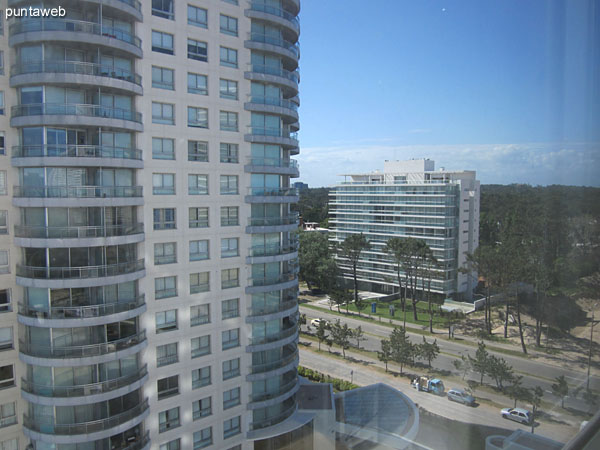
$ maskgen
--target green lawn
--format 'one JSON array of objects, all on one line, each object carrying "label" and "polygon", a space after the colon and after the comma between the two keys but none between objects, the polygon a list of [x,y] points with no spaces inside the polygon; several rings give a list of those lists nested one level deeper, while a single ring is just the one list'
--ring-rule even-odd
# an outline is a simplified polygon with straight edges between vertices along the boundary
[{"label": "green lawn", "polygon": [[[380,316],[383,318],[393,318],[397,320],[403,320],[403,313],[400,300],[389,303],[377,302],[377,313],[371,313],[371,302],[366,302],[368,306],[361,311],[362,315]],[[406,304],[406,322],[426,326],[429,324],[429,315],[426,302],[419,302],[417,305],[417,315],[418,319],[415,323],[413,315],[412,303],[409,299]],[[432,309],[434,310],[433,323],[434,327],[441,328],[445,327],[447,323],[447,319],[445,317],[441,317],[437,312],[437,305],[432,305]],[[389,312],[390,304],[393,304],[395,308],[395,315],[391,316]],[[357,313],[357,309],[353,303],[349,305],[348,310]],[[345,305],[339,308],[342,312],[346,310]],[[337,306],[333,308],[337,311]]]}]

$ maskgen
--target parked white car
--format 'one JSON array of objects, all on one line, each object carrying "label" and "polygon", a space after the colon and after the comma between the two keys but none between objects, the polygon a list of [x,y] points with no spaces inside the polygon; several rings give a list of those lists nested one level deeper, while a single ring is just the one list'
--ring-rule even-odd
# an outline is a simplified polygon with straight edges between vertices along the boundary
[{"label": "parked white car", "polygon": [[330,324],[327,320],[319,318],[318,318],[311,320],[311,325],[317,328],[318,328],[320,323],[323,322],[324,322],[325,326],[327,329],[330,328]]},{"label": "parked white car", "polygon": [[520,408],[504,408],[500,411],[503,418],[515,421],[524,424],[529,425],[533,422],[533,417],[530,411]]}]

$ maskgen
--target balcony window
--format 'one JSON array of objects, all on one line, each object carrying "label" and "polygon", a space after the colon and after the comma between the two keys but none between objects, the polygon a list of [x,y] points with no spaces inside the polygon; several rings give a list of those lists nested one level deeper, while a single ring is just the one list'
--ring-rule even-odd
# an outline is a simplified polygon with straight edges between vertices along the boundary
[{"label": "balcony window", "polygon": [[157,367],[173,364],[178,362],[178,343],[169,343],[171,344],[160,345],[156,347]]},{"label": "balcony window", "polygon": [[238,195],[238,176],[234,175],[220,175],[220,195]]},{"label": "balcony window", "polygon": [[152,87],[161,89],[174,90],[174,70],[155,66],[152,66]]},{"label": "balcony window", "polygon": [[233,329],[231,330],[227,330],[222,332],[222,350],[225,350],[237,347],[240,345],[239,338],[239,329]]},{"label": "balcony window", "polygon": [[238,68],[238,54],[237,50],[221,46],[220,49],[220,65],[225,67]]},{"label": "balcony window", "polygon": [[0,366],[0,389],[3,389],[15,386],[14,366],[11,364],[8,365]]},{"label": "balcony window", "polygon": [[208,292],[210,289],[210,285],[209,272],[202,272],[198,273],[194,273],[190,274],[190,294],[200,293],[204,292]]},{"label": "balcony window", "polygon": [[189,228],[204,228],[209,227],[209,211],[208,207],[197,207],[195,208],[189,208]]},{"label": "balcony window", "polygon": [[8,289],[1,289],[0,292],[0,313],[6,312],[10,312],[11,310],[11,299],[10,290]]},{"label": "balcony window", "polygon": [[177,261],[176,242],[170,242],[168,243],[158,243],[154,244],[154,265],[169,264],[176,263]]},{"label": "balcony window", "polygon": [[205,260],[209,259],[209,240],[194,240],[189,242],[189,261],[196,261]]},{"label": "balcony window", "polygon": [[163,208],[159,209],[153,209],[153,229],[157,230],[176,229],[176,217],[174,208]]},{"label": "balcony window", "polygon": [[196,174],[188,174],[188,195],[209,195],[208,184],[208,175]]},{"label": "balcony window", "polygon": [[153,195],[175,195],[175,174],[165,173],[154,173],[152,178],[153,182]]},{"label": "balcony window", "polygon": [[6,403],[7,404],[0,405],[0,428],[9,426],[17,423],[16,406],[16,402]]},{"label": "balcony window", "polygon": [[220,130],[225,131],[231,131],[238,132],[238,114],[234,112],[226,111],[220,111]]},{"label": "balcony window", "polygon": [[194,402],[193,403],[193,420],[197,420],[206,417],[210,416],[212,413],[212,397],[207,397]]},{"label": "balcony window", "polygon": [[202,368],[193,370],[192,373],[192,389],[196,389],[207,386],[211,385],[211,367],[207,366]]},{"label": "balcony window", "polygon": [[235,435],[241,433],[241,424],[240,415],[231,419],[224,421],[223,426],[223,438],[226,439]]},{"label": "balcony window", "polygon": [[159,450],[180,450],[181,448],[181,440],[182,439],[178,438],[176,439],[160,445]]},{"label": "balcony window", "polygon": [[241,388],[237,387],[223,392],[223,409],[225,410],[231,408],[240,404],[240,389]]},{"label": "balcony window", "polygon": [[188,107],[188,127],[205,128],[209,128],[208,119],[208,109],[206,108],[192,107]]},{"label": "balcony window", "polygon": [[197,141],[189,140],[188,143],[188,161],[203,162],[209,162],[208,151],[208,142],[204,141]]},{"label": "balcony window", "polygon": [[159,433],[165,432],[171,429],[176,428],[180,426],[179,407],[173,408],[159,413]]},{"label": "balcony window", "polygon": [[231,318],[239,317],[239,299],[231,299],[222,301],[222,318],[223,320]]},{"label": "balcony window", "polygon": [[189,59],[191,59],[204,62],[208,62],[207,51],[207,43],[205,42],[195,40],[191,39],[187,39],[187,55]]},{"label": "balcony window", "polygon": [[195,7],[188,4],[188,24],[204,28],[207,28],[207,10],[203,8]]},{"label": "balcony window", "polygon": [[168,19],[170,20],[174,20],[174,0],[152,0],[152,15],[155,16]]},{"label": "balcony window", "polygon": [[225,163],[239,163],[239,148],[238,144],[226,143],[220,143],[220,162]]},{"label": "balcony window", "polygon": [[190,323],[191,327],[209,323],[210,323],[210,304],[205,304],[203,305],[196,305],[190,307]]},{"label": "balcony window", "polygon": [[239,286],[239,271],[238,267],[233,269],[225,269],[221,271],[222,289],[234,288]]},{"label": "balcony window", "polygon": [[158,299],[168,298],[177,296],[177,276],[168,276],[164,277],[155,278],[155,298]]},{"label": "balcony window", "polygon": [[174,330],[178,329],[177,322],[177,309],[165,311],[155,313],[155,325],[157,334]]},{"label": "balcony window", "polygon": [[197,337],[191,339],[191,358],[195,358],[211,354],[210,334],[203,336]]},{"label": "balcony window", "polygon": [[193,433],[193,450],[198,450],[212,445],[213,441],[212,432],[212,427],[208,427]]},{"label": "balcony window", "polygon": [[239,255],[239,238],[221,238],[221,258],[235,257]]},{"label": "balcony window", "polygon": [[1,171],[0,172],[0,195],[7,195],[7,172],[3,170]]},{"label": "balcony window", "polygon": [[237,18],[236,18],[221,14],[220,17],[220,33],[226,34],[234,36],[238,36],[238,22]]},{"label": "balcony window", "polygon": [[175,148],[174,139],[164,138],[156,138],[152,137],[152,159],[169,160],[175,160]]},{"label": "balcony window", "polygon": [[157,380],[157,390],[158,400],[166,398],[179,394],[179,375],[174,375],[169,377],[168,377]]},{"label": "balcony window", "polygon": [[223,381],[236,377],[240,375],[240,358],[235,358],[230,360],[222,362]]},{"label": "balcony window", "polygon": [[174,53],[174,43],[172,34],[156,31],[152,30],[152,51],[158,52],[166,54],[173,55]]},{"label": "balcony window", "polygon": [[202,95],[208,95],[208,90],[207,83],[208,83],[206,75],[197,74],[193,73],[187,73],[187,92],[190,93]]},{"label": "balcony window", "polygon": [[174,125],[174,105],[165,103],[152,102],[152,122],[157,124],[161,124]]},{"label": "balcony window", "polygon": [[221,226],[235,226],[239,225],[239,207],[235,206],[229,206],[227,207],[221,207],[220,212],[220,219]]},{"label": "balcony window", "polygon": [[235,100],[239,99],[238,98],[238,84],[236,81],[224,79],[220,79],[220,98]]}]

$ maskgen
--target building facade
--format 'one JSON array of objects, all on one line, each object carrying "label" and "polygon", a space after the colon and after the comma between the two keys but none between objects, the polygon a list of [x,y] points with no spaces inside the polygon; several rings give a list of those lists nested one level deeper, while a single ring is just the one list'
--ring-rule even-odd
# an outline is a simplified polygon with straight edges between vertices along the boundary
[{"label": "building facade", "polygon": [[0,100],[0,449],[49,450],[252,448],[254,442],[306,425],[297,419],[297,240],[297,217],[289,207],[299,199],[289,180],[298,176],[298,122],[299,0],[80,0],[46,1],[2,0],[1,8],[65,8],[65,17],[22,17],[2,23]]},{"label": "building facade", "polygon": [[[473,252],[478,246],[479,220],[479,182],[474,171],[447,171],[442,168],[436,171],[434,161],[421,159],[406,161],[385,161],[383,172],[345,175],[345,181],[333,187],[330,193],[329,209],[330,241],[339,244],[350,235],[363,233],[372,247],[361,254],[357,274],[363,289],[379,292],[390,293],[397,291],[397,277],[394,262],[384,250],[387,240],[392,237],[423,239],[430,248],[438,263],[427,275],[421,274],[417,280],[417,290],[429,289],[429,280],[431,276],[431,291],[449,297],[461,299],[470,299],[477,282],[476,272],[458,270],[468,269],[466,255]],[[351,276],[349,267],[344,260],[339,260],[347,278]]]}]

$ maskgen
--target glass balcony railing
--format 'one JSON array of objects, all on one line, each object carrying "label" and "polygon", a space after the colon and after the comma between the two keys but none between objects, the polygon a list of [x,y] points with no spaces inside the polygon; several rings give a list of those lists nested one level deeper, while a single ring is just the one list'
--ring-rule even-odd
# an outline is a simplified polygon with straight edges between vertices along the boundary
[{"label": "glass balcony railing", "polygon": [[71,157],[94,158],[106,158],[125,159],[142,160],[142,151],[138,149],[92,145],[41,145],[33,146],[30,145],[26,146],[12,146],[12,158],[41,157]]},{"label": "glass balcony railing", "polygon": [[291,281],[295,280],[297,277],[297,270],[292,270],[292,271],[280,274],[270,276],[252,277],[249,278],[249,286],[265,286],[274,285]]},{"label": "glass balcony railing", "polygon": [[291,351],[285,353],[282,358],[272,361],[260,364],[252,364],[249,368],[249,372],[252,374],[256,374],[268,372],[273,371],[286,366],[290,364],[295,361],[298,357],[298,351],[297,347],[293,347]]},{"label": "glass balcony railing", "polygon": [[142,197],[142,186],[14,186],[13,196],[19,198],[23,197],[42,198],[117,198]]},{"label": "glass balcony railing", "polygon": [[131,384],[140,380],[148,374],[147,365],[145,365],[136,372],[119,378],[81,385],[66,386],[46,385],[37,384],[23,378],[21,380],[21,389],[28,393],[45,397],[56,397],[60,398],[67,397],[78,397],[109,392]]},{"label": "glass balcony railing", "polygon": [[11,76],[35,73],[58,73],[75,74],[99,76],[122,80],[131,82],[141,86],[142,82],[141,76],[124,69],[115,67],[105,66],[95,63],[75,61],[44,61],[30,62],[16,64],[11,67]]},{"label": "glass balcony railing", "polygon": [[278,397],[288,392],[295,386],[299,383],[297,379],[294,379],[278,387],[267,392],[253,393],[249,395],[249,402],[259,402],[264,401]]},{"label": "glass balcony railing", "polygon": [[103,25],[98,23],[76,20],[56,18],[41,18],[32,20],[22,20],[10,25],[9,30],[9,35],[12,36],[23,33],[44,31],[63,32],[74,32],[90,34],[112,38],[139,48],[141,48],[141,39],[126,31],[121,29]]},{"label": "glass balcony railing", "polygon": [[297,29],[299,26],[299,22],[298,18],[294,15],[282,9],[276,7],[265,5],[264,3],[252,2],[251,1],[250,10],[262,12],[286,19],[294,24]]},{"label": "glass balcony railing", "polygon": [[248,191],[249,195],[256,196],[297,196],[298,194],[297,189],[293,188],[286,187],[282,188],[274,187],[251,187]]},{"label": "glass balcony railing", "polygon": [[289,127],[272,127],[252,126],[248,126],[249,133],[256,136],[264,136],[279,137],[298,140],[298,136],[297,132],[291,132]]},{"label": "glass balcony railing", "polygon": [[107,265],[102,265],[75,267],[51,267],[33,266],[17,265],[17,276],[21,277],[37,279],[82,279],[117,276],[144,270],[144,258],[140,260]]},{"label": "glass balcony railing", "polygon": [[117,340],[92,344],[82,345],[60,346],[45,346],[41,344],[19,340],[19,351],[27,355],[45,358],[78,358],[99,356],[123,350],[138,345],[146,340],[145,330],[140,332]]},{"label": "glass balcony railing", "polygon": [[289,337],[294,335],[298,333],[298,328],[296,324],[294,324],[289,328],[285,329],[275,333],[263,336],[254,336],[249,339],[249,345],[259,345],[278,341]]},{"label": "glass balcony railing", "polygon": [[258,421],[253,421],[250,425],[250,430],[256,430],[269,427],[277,424],[283,421],[290,416],[296,411],[297,405],[294,403],[292,406],[286,409],[282,412],[277,414]]},{"label": "glass balcony railing", "polygon": [[273,36],[261,33],[251,32],[249,35],[249,40],[253,42],[263,43],[272,45],[280,47],[293,53],[295,58],[299,58],[300,54],[299,45],[296,43],[291,42],[277,36]]},{"label": "glass balcony railing", "polygon": [[60,306],[52,307],[48,310],[41,310],[19,302],[18,308],[19,314],[24,316],[48,319],[63,319],[80,318],[101,317],[128,311],[138,308],[145,304],[145,296],[142,294],[136,298],[126,301],[122,300],[118,302],[91,305],[71,306]]},{"label": "glass balcony railing", "polygon": [[278,97],[251,96],[249,97],[249,103],[252,103],[266,105],[276,106],[289,109],[296,111],[298,110],[298,104],[288,100],[282,99]]},{"label": "glass balcony railing", "polygon": [[274,226],[287,225],[298,224],[299,216],[296,214],[287,216],[279,217],[249,217],[248,222],[249,226]]},{"label": "glass balcony railing", "polygon": [[298,251],[298,241],[293,241],[291,242],[282,244],[264,245],[252,246],[249,250],[249,256],[255,257],[268,256],[272,256],[283,255],[293,253]]},{"label": "glass balcony railing", "polygon": [[95,420],[86,422],[65,424],[56,423],[56,418],[51,415],[37,415],[33,417],[23,416],[23,423],[24,427],[41,433],[61,435],[75,435],[88,434],[112,429],[113,428],[139,416],[148,409],[148,399],[128,410],[104,419]]},{"label": "glass balcony railing", "polygon": [[247,314],[251,317],[255,316],[259,316],[276,313],[287,310],[294,307],[298,304],[297,298],[293,297],[291,299],[283,301],[279,303],[275,304],[271,304],[253,305],[247,308]]},{"label": "glass balcony railing", "polygon": [[277,67],[267,66],[269,65],[250,64],[250,72],[261,73],[263,74],[276,76],[288,79],[296,83],[299,83],[299,71],[290,71]]},{"label": "glass balcony railing", "polygon": [[278,158],[249,158],[249,164],[255,166],[259,166],[278,167],[296,169],[296,171],[299,167],[298,162],[295,160],[289,159],[291,160],[286,160]]},{"label": "glass balcony railing", "polygon": [[101,118],[117,119],[131,121],[138,123],[142,123],[142,114],[133,110],[109,107],[95,104],[81,104],[40,103],[36,104],[15,105],[11,109],[11,114],[13,118],[26,116],[49,115],[74,115]]},{"label": "glass balcony railing", "polygon": [[29,238],[54,239],[85,238],[100,238],[126,236],[140,234],[144,232],[144,227],[143,223],[125,224],[101,226],[81,226],[57,227],[15,225],[14,232],[16,237]]},{"label": "glass balcony railing", "polygon": [[[137,0],[117,0],[118,2],[131,6],[138,11],[141,11],[141,3]],[[8,0],[8,5],[11,6],[24,2],[24,0]]]}]

